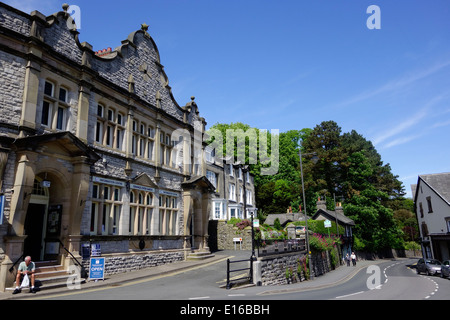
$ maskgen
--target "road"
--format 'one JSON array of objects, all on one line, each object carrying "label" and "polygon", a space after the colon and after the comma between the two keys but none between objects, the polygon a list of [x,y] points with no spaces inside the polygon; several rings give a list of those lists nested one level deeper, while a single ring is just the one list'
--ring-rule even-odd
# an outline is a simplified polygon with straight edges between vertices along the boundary
[{"label": "road", "polygon": [[265,287],[251,287],[234,290],[228,290],[221,288],[226,282],[226,261],[195,268],[195,269],[147,279],[142,279],[131,282],[115,284],[110,286],[51,296],[36,297],[37,299],[72,300],[177,300],[189,301],[230,300],[242,301],[247,300],[354,300],[448,300],[450,296],[450,280],[421,275],[417,275],[415,269],[409,266],[418,260],[400,259],[398,260],[384,260],[361,270],[348,281],[336,285],[323,287],[319,289],[311,289],[305,290],[300,284],[289,286]]}]

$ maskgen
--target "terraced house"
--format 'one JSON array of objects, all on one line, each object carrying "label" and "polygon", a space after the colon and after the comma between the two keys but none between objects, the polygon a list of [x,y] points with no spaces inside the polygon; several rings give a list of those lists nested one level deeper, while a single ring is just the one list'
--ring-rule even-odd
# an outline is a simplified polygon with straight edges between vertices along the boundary
[{"label": "terraced house", "polygon": [[79,34],[64,4],[62,11],[46,17],[38,11],[27,14],[0,2],[0,162],[2,213],[0,223],[0,291],[12,283],[11,268],[25,255],[31,255],[34,261],[51,260],[68,268],[75,260],[63,248],[83,262],[83,249],[95,243],[107,260],[107,274],[181,260],[194,251],[208,251],[207,240],[209,214],[211,210],[211,196],[215,188],[206,177],[203,137],[206,122],[200,115],[194,97],[182,107],[175,101],[155,43],[149,34],[147,25],[132,33],[115,49],[94,51],[91,44],[79,42]]}]

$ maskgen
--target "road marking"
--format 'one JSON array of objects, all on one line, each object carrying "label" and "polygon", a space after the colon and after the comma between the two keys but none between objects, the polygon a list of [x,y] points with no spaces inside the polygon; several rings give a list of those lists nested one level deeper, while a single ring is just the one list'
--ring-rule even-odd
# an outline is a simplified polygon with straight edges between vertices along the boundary
[{"label": "road marking", "polygon": [[[230,278],[230,281],[233,280],[242,278],[246,276],[248,276],[248,272],[246,273],[245,273],[238,275],[235,276]],[[222,280],[215,283],[221,284],[220,283],[228,282],[227,281],[227,279]]]},{"label": "road marking", "polygon": [[[199,265],[176,271],[170,272],[164,274],[152,276],[143,279],[130,282],[126,282],[121,283],[121,288],[123,287],[149,282],[160,279],[173,276],[187,272],[199,269],[222,262],[234,257],[227,257],[222,259],[214,261],[201,265]],[[74,295],[82,294],[101,291],[110,290],[118,287],[106,286],[108,287],[102,287],[90,289],[82,289],[80,290],[57,294],[27,299],[25,300],[38,300],[55,298]]]},{"label": "road marking", "polygon": [[236,297],[245,296],[245,294],[230,294],[227,296],[232,297]]},{"label": "road marking", "polygon": [[344,298],[347,297],[357,295],[365,292],[363,291],[359,291],[361,292],[358,292],[346,295],[336,297],[336,299]]},{"label": "road marking", "polygon": [[199,300],[210,299],[210,297],[208,296],[204,297],[199,297],[189,298],[189,300]]}]

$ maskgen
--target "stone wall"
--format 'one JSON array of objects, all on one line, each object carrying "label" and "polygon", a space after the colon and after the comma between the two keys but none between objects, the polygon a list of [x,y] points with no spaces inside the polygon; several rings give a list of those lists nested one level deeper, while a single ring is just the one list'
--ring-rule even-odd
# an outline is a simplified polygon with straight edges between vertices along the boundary
[{"label": "stone wall", "polygon": [[[296,253],[289,254],[285,254],[274,256],[263,257],[258,259],[261,263],[261,282],[263,286],[279,285],[283,285],[288,283],[286,276],[286,269],[291,269],[295,275],[296,274],[300,259],[304,256],[304,254]],[[299,281],[305,281],[305,276],[301,273]]]},{"label": "stone wall", "polygon": [[235,245],[233,241],[234,238],[242,238],[242,247],[238,244],[236,245],[236,249],[248,250],[252,250],[252,233],[251,226],[241,230],[239,228],[227,223],[227,221],[221,221],[209,220],[209,246],[212,251],[223,250],[235,250]]},{"label": "stone wall", "polygon": [[[184,260],[185,252],[182,251],[147,252],[137,252],[126,254],[110,254],[102,255],[105,259],[105,275],[110,275],[123,273],[140,270],[141,269],[159,266]],[[82,263],[85,269],[89,270],[90,259],[84,259]]]},{"label": "stone wall", "polygon": [[[307,280],[307,278],[301,267],[302,271],[299,275],[297,272],[301,260],[305,254],[303,253],[287,253],[283,254],[275,255],[259,258],[257,259],[261,266],[261,274],[259,278],[261,279],[261,285],[265,286],[280,285],[288,284],[294,282],[303,281]],[[312,259],[313,275],[316,277],[331,271],[332,269],[328,252],[321,253],[312,253]],[[286,270],[290,270],[292,277],[288,279],[286,277]]]},{"label": "stone wall", "polygon": [[[10,125],[19,125],[22,109],[22,102],[24,89],[26,60],[0,50],[0,78],[2,79],[0,82],[0,101],[1,105],[0,114],[1,118],[0,122],[9,124]],[[9,132],[2,132],[2,135],[7,135]]]}]

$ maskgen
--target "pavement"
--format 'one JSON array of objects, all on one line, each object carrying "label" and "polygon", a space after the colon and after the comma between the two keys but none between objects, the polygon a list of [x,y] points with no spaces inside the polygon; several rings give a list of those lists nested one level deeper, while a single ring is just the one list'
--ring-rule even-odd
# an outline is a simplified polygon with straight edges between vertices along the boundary
[{"label": "pavement", "polygon": [[[107,286],[117,286],[123,283],[131,282],[146,278],[156,278],[180,273],[210,265],[226,261],[228,258],[233,259],[238,259],[244,252],[234,251],[220,251],[215,253],[215,256],[204,260],[197,261],[187,260],[164,265],[121,274],[109,275],[104,280],[92,281],[87,281],[81,284],[81,288],[76,290],[90,290]],[[314,290],[336,285],[348,281],[360,271],[368,266],[388,261],[389,260],[365,260],[358,261],[356,267],[343,265],[336,269],[312,280],[296,283],[289,285],[260,287],[266,289],[262,294],[267,293],[273,294],[309,290]],[[28,299],[38,296],[54,295],[68,293],[71,291],[65,286],[57,288],[49,289],[43,289],[35,294],[28,293],[28,289],[23,289],[21,294],[13,295],[11,291],[0,292],[0,300],[5,300]],[[240,290],[239,286],[231,290]]]}]

